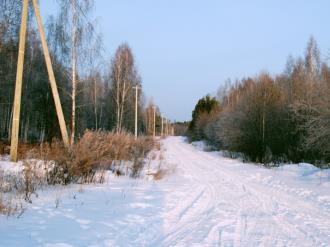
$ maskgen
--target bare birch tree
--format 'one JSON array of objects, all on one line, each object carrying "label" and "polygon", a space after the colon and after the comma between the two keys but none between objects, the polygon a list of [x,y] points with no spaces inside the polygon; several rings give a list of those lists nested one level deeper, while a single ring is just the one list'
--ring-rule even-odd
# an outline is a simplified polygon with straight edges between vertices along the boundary
[{"label": "bare birch tree", "polygon": [[111,65],[111,89],[113,100],[115,106],[116,122],[115,124],[117,132],[122,132],[124,128],[124,124],[125,114],[129,106],[131,109],[134,105],[128,106],[129,102],[131,105],[134,101],[134,100],[132,87],[141,83],[134,63],[134,58],[132,52],[130,48],[127,44],[123,44],[118,47],[115,56]]},{"label": "bare birch tree", "polygon": [[85,61],[88,61],[87,57],[92,55],[92,54],[89,48],[97,37],[95,37],[93,24],[91,22],[89,16],[93,8],[94,0],[59,0],[60,4],[61,10],[58,16],[55,28],[59,49],[56,47],[52,50],[59,50],[64,64],[70,68],[71,72],[68,76],[71,81],[71,92],[66,92],[70,95],[71,101],[71,127],[70,144],[74,142],[76,134],[77,110],[77,96],[80,91],[78,90],[80,81],[79,79],[87,75],[84,75],[84,69],[86,66]]}]

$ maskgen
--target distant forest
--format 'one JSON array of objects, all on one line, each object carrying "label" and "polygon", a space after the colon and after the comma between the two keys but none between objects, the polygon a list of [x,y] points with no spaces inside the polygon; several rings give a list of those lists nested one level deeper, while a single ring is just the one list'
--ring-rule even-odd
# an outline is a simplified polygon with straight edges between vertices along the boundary
[{"label": "distant forest", "polygon": [[188,134],[191,140],[206,140],[220,149],[242,153],[250,160],[267,164],[273,162],[299,162],[306,161],[318,164],[330,163],[330,69],[326,62],[321,60],[320,52],[315,40],[311,37],[308,43],[304,58],[295,58],[289,56],[284,72],[278,75],[272,76],[264,72],[255,77],[250,77],[232,82],[228,80],[219,89],[216,97],[207,96],[199,100],[192,114],[192,120],[189,125]]}]

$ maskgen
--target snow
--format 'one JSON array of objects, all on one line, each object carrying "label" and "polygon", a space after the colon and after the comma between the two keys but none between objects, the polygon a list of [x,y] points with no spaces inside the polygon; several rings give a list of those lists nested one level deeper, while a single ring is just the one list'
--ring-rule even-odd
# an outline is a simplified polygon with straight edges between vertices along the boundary
[{"label": "snow", "polygon": [[[271,169],[223,157],[220,152],[204,152],[201,143],[196,146],[186,143],[183,137],[170,137],[161,141],[162,145],[161,151],[154,151],[153,158],[142,173],[143,179],[134,179],[110,176],[106,184],[78,185],[50,187],[38,192],[38,198],[33,197],[32,202],[21,217],[9,216],[0,216],[0,246],[175,246],[330,246],[330,171],[318,169],[308,164],[287,165]],[[155,172],[160,169],[166,172],[161,180],[153,180]],[[0,161],[0,167],[10,169],[8,161]]]},{"label": "snow", "polygon": [[1,170],[7,173],[17,173],[15,174],[22,172],[23,170],[22,162],[10,162],[9,160],[9,156],[7,155],[5,156],[0,157],[0,170]]}]

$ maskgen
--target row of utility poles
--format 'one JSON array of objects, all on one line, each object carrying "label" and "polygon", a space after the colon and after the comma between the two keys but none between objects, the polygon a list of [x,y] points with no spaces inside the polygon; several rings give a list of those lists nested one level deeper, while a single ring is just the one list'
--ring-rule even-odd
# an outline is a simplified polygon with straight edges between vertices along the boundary
[{"label": "row of utility poles", "polygon": [[[161,131],[160,135],[161,137],[163,136],[174,135],[174,128],[169,120],[161,116]],[[138,135],[138,111],[138,90],[140,90],[142,88],[138,85],[137,85],[132,88],[135,90],[135,139],[137,139]],[[156,135],[156,106],[153,106],[153,136],[155,139]]]},{"label": "row of utility poles", "polygon": [[[174,128],[171,123],[170,120],[167,119],[161,116],[161,131],[160,136],[163,136],[174,135]],[[154,120],[154,122],[154,127],[156,124]],[[155,133],[154,131],[154,135],[155,137]],[[155,116],[155,111],[154,114]]]}]

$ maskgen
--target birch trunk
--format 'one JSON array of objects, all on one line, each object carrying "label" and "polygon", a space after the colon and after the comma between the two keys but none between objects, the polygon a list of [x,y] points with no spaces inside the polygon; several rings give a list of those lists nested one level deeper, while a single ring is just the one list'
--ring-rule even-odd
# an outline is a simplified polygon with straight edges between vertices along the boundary
[{"label": "birch trunk", "polygon": [[116,87],[116,132],[120,132],[120,75],[121,69],[120,62],[122,61],[118,61],[116,62],[120,63],[115,65],[116,69]]},{"label": "birch trunk", "polygon": [[98,124],[97,109],[97,89],[96,80],[94,77],[94,109],[95,125],[95,130],[99,129],[98,128]]},{"label": "birch trunk", "polygon": [[74,142],[75,136],[75,132],[76,112],[76,99],[77,81],[76,77],[77,71],[77,64],[76,47],[77,23],[76,2],[76,0],[72,0],[72,51],[72,96],[71,94],[72,99],[72,103],[71,124],[71,138],[70,140],[71,146]]}]

